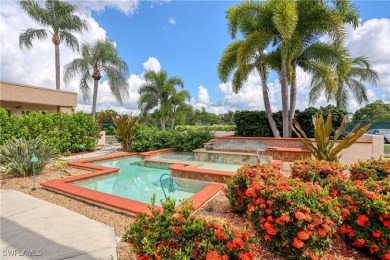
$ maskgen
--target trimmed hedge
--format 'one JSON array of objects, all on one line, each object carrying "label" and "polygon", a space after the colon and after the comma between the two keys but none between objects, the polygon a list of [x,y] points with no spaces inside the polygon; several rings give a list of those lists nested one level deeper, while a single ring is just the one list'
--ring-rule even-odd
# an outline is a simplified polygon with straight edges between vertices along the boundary
[{"label": "trimmed hedge", "polygon": [[166,148],[174,148],[179,151],[184,151],[189,152],[195,149],[203,147],[203,143],[208,142],[212,137],[210,131],[205,130],[201,130],[195,131],[190,129],[185,131],[169,130],[161,130],[156,127],[141,126],[137,130],[134,137],[132,144],[132,151],[137,152],[141,152],[154,150]]},{"label": "trimmed hedge", "polygon": [[39,112],[32,112],[19,116],[13,115],[8,117],[8,114],[4,109],[0,109],[0,145],[4,144],[6,140],[8,140],[12,137],[19,138],[23,137],[27,139],[32,139],[41,135],[45,143],[55,147],[58,153],[66,155],[72,153],[81,151],[80,145],[85,144],[85,150],[94,150],[96,147],[96,141],[98,137],[99,131],[97,124],[92,118],[91,116],[80,112],[72,114],[46,114]]},{"label": "trimmed hedge", "polygon": [[192,125],[179,125],[175,127],[175,130],[182,131],[190,130],[199,131],[205,131],[203,130],[210,131],[223,131],[227,132],[231,131],[235,131],[236,128],[235,125],[214,125],[210,126]]},{"label": "trimmed hedge", "polygon": [[[236,111],[234,118],[236,126],[236,135],[240,136],[273,137],[272,131],[269,125],[267,117],[265,111]],[[322,110],[323,115],[327,115],[328,113],[332,113],[332,126],[339,126],[344,117],[347,113],[347,111],[339,109],[331,105],[326,106],[328,107],[322,107],[319,109],[314,107],[310,107],[302,111],[296,110],[295,114],[295,118],[300,124],[302,129],[306,134],[310,138],[314,137],[314,129],[312,121],[312,116],[316,113],[321,113]],[[280,132],[282,132],[282,115],[281,110],[277,112],[273,113],[273,117]],[[295,136],[294,132],[293,134],[294,138]]]}]

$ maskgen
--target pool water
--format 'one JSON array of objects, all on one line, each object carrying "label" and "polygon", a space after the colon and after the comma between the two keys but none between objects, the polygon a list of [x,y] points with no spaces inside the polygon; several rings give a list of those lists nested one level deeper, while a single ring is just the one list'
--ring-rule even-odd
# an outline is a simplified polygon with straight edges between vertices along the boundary
[{"label": "pool water", "polygon": [[[156,193],[156,205],[161,207],[161,200],[166,201],[160,184],[160,177],[164,174],[169,174],[169,169],[163,169],[140,166],[141,159],[138,157],[129,157],[127,158],[93,163],[95,164],[110,167],[120,168],[119,172],[116,174],[94,178],[73,183],[74,185],[114,195],[150,204],[152,195]],[[166,196],[176,199],[176,201],[187,199],[205,187],[209,182],[194,181],[179,183],[182,189],[173,193],[168,193],[168,188],[169,179],[167,175],[162,178]]]}]

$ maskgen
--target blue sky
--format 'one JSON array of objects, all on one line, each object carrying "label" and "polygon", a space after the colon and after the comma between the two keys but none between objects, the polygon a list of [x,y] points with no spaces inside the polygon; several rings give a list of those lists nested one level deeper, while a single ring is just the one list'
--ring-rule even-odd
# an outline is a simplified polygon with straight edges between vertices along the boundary
[{"label": "blue sky", "polygon": [[[170,76],[178,76],[183,79],[186,89],[190,91],[192,96],[191,104],[197,108],[206,107],[210,112],[221,113],[237,109],[263,109],[259,77],[255,72],[251,75],[241,91],[237,94],[232,93],[230,82],[224,84],[218,80],[217,66],[224,48],[232,41],[227,31],[226,10],[240,1],[183,1],[157,0],[149,1],[127,0],[103,0],[98,2],[92,1],[76,1],[71,3],[78,5],[80,13],[91,25],[91,31],[76,36],[82,42],[89,42],[107,36],[116,43],[121,56],[127,63],[130,69],[130,95],[123,105],[118,104],[108,90],[107,82],[103,78],[99,88],[98,110],[115,109],[122,113],[137,112],[138,89],[143,83],[142,75],[146,69],[162,69],[167,71]],[[18,49],[18,35],[28,28],[42,28],[21,11],[16,1],[2,1],[0,13],[1,59],[1,80],[13,81],[33,85],[54,88],[54,48],[50,40],[35,43],[34,48],[26,54]],[[348,29],[346,44],[351,50],[353,56],[367,56],[381,77],[377,88],[368,87],[370,101],[380,99],[390,103],[390,47],[390,10],[390,1],[354,1],[359,10],[362,19],[360,27],[356,30]],[[310,76],[301,70],[298,74],[298,96],[297,109],[305,109],[308,105],[308,97]],[[268,83],[273,110],[280,109],[280,86],[275,73],[271,73]],[[61,67],[79,55],[61,45]],[[78,100],[78,110],[90,111],[90,103],[83,101],[80,94]],[[78,80],[66,87],[62,84],[63,90],[78,91]],[[354,111],[360,107],[352,97],[349,110]],[[326,100],[322,99],[314,106],[327,105]]]}]

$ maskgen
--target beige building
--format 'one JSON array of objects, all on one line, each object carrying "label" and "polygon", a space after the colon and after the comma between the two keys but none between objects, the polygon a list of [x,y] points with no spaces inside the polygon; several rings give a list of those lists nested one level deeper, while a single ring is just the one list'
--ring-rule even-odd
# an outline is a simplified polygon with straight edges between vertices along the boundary
[{"label": "beige building", "polygon": [[13,114],[20,115],[29,111],[45,111],[49,113],[58,113],[56,112],[73,113],[77,103],[77,93],[73,92],[26,85],[4,81],[0,81],[0,107],[8,111],[12,116]]}]

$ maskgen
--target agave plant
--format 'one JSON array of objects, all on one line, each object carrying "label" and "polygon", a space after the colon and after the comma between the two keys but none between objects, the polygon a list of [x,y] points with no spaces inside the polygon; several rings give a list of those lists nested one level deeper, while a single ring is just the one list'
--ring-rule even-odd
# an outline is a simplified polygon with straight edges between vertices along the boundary
[{"label": "agave plant", "polygon": [[329,112],[326,122],[322,115],[315,114],[313,117],[315,144],[310,140],[302,130],[298,122],[294,120],[293,130],[303,143],[310,151],[316,159],[320,160],[333,161],[338,161],[341,156],[337,156],[342,150],[347,148],[351,146],[360,137],[370,128],[370,124],[364,126],[358,130],[360,124],[357,124],[347,136],[343,140],[337,141],[344,132],[347,121],[347,117],[344,118],[339,128],[335,132],[332,140],[331,135],[333,130],[332,125],[332,116]]},{"label": "agave plant", "polygon": [[38,174],[42,171],[45,166],[56,153],[56,149],[52,146],[44,143],[42,136],[37,137],[32,139],[27,139],[24,137],[18,139],[13,137],[5,142],[0,148],[0,164],[6,168],[6,173],[15,176],[26,176],[32,174],[32,164],[30,161],[33,153],[38,157],[39,161],[35,163],[35,173]]},{"label": "agave plant", "polygon": [[139,122],[139,118],[138,116],[134,116],[131,114],[129,115],[122,115],[115,117],[113,117],[113,122],[116,128],[116,136],[119,142],[121,142],[123,150],[128,152],[131,148],[131,144],[135,134],[136,129],[138,128]]}]

